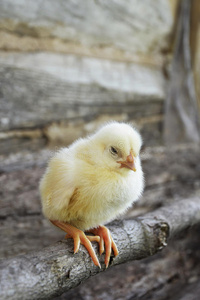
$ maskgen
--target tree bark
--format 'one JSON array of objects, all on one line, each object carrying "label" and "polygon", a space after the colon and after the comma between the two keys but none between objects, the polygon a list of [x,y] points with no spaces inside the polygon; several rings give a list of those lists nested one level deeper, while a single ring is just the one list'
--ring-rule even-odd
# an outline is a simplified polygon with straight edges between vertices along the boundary
[{"label": "tree bark", "polygon": [[[55,244],[45,248],[43,250],[25,255],[22,255],[0,262],[0,297],[2,300],[7,299],[28,299],[49,299],[66,291],[78,285],[89,277],[105,270],[103,262],[103,255],[101,258],[102,270],[94,265],[85,248],[81,246],[79,253],[75,255],[73,253],[73,241],[68,240],[66,241],[60,241]],[[200,198],[195,198],[182,200],[166,207],[160,208],[139,218],[118,221],[114,222],[108,226],[117,245],[119,250],[119,256],[111,258],[110,266],[120,264],[132,260],[138,260],[153,255],[167,245],[167,240],[168,236],[172,238],[178,233],[190,226],[200,223]],[[97,251],[97,245],[94,245],[95,250]]]}]

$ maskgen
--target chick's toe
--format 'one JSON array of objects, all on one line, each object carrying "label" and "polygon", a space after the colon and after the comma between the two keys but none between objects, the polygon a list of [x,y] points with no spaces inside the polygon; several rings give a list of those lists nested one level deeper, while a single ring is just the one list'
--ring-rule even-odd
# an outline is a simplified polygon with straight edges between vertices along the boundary
[{"label": "chick's toe", "polygon": [[116,245],[111,236],[109,229],[104,226],[99,226],[98,228],[90,229],[88,232],[95,234],[95,236],[99,236],[100,237],[99,244],[99,248],[100,256],[104,251],[104,244],[105,246],[105,262],[106,268],[108,267],[110,259],[111,251],[113,250],[115,256],[119,255],[118,254],[118,250]]},{"label": "chick's toe", "polygon": [[[95,253],[89,238],[85,235],[83,231],[78,229],[75,227],[65,222],[61,222],[56,220],[50,220],[52,224],[53,224],[61,229],[67,233],[65,237],[66,238],[73,238],[74,242],[74,253],[77,253],[79,249],[80,245],[80,244],[84,245],[92,259],[95,265],[101,268],[99,261]],[[92,237],[93,239],[93,241],[99,241],[100,238],[98,237]]]}]

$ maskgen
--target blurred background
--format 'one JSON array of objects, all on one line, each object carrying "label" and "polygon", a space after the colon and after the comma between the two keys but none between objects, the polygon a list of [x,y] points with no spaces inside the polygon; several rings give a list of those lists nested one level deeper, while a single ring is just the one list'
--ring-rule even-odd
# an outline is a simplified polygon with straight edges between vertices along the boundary
[{"label": "blurred background", "polygon": [[[136,216],[174,201],[200,194],[200,97],[200,2],[196,0],[109,0],[68,0],[37,0],[33,1],[17,0],[0,0],[0,192],[0,260],[47,246],[63,238],[63,233],[50,226],[42,215],[38,188],[39,180],[44,172],[47,161],[55,150],[62,146],[67,146],[76,139],[91,133],[104,122],[111,120],[132,122],[141,132],[144,142],[142,158],[146,181],[146,188],[142,199],[125,217]],[[200,283],[199,227],[191,231],[187,231],[161,253],[151,258],[118,266],[90,279],[80,286],[56,299],[159,299],[199,299]]]}]

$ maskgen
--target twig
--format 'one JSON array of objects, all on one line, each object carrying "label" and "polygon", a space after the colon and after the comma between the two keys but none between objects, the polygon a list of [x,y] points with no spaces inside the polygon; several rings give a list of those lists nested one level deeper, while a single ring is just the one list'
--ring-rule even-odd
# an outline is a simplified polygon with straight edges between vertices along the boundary
[{"label": "twig", "polygon": [[[0,299],[30,300],[35,299],[49,299],[77,286],[91,276],[96,274],[105,270],[103,255],[100,260],[102,265],[102,269],[95,267],[85,248],[82,245],[77,255],[73,253],[73,244],[72,240],[64,240],[36,252],[31,253],[6,260],[0,263]],[[193,198],[176,202],[172,205],[158,209],[141,217],[129,220],[122,220],[114,222],[108,226],[117,245],[119,250],[119,255],[116,257],[111,257],[111,261],[110,266],[120,264],[132,260],[138,260],[153,255],[167,245],[167,236],[172,237],[189,226],[200,223],[200,198]],[[98,251],[97,245],[94,245],[95,251]]]}]

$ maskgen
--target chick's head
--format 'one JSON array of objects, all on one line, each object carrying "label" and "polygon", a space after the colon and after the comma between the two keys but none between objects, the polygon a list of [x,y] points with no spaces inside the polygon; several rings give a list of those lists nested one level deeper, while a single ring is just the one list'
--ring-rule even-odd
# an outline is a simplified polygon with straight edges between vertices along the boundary
[{"label": "chick's head", "polygon": [[121,172],[126,172],[131,170],[136,171],[137,167],[137,163],[140,150],[142,144],[142,140],[140,134],[131,126],[125,123],[112,122],[104,126],[91,137],[91,141],[93,145],[92,149],[94,150],[92,155],[94,156],[96,164],[100,166],[105,166],[111,170]]}]

